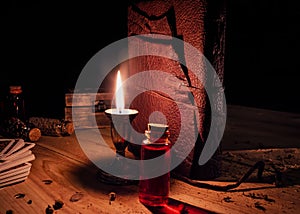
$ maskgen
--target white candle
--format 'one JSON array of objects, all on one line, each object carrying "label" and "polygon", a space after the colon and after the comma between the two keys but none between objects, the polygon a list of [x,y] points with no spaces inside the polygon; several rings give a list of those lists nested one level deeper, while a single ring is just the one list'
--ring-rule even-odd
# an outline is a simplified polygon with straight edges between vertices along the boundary
[{"label": "white candle", "polygon": [[119,113],[122,113],[123,112],[125,107],[123,87],[122,86],[122,81],[120,71],[119,69],[117,73],[116,90],[115,94],[116,100],[116,108]]},{"label": "white candle", "polygon": [[108,109],[104,112],[108,115],[123,116],[134,115],[138,114],[138,111],[134,109],[125,109],[124,93],[122,85],[122,81],[120,72],[119,69],[117,73],[116,86],[115,96],[116,104],[116,108],[112,109]]}]

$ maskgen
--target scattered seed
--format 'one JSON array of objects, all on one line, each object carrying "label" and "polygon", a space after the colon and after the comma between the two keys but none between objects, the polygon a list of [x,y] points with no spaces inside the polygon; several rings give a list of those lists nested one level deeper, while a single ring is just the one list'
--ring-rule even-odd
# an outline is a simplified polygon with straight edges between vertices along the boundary
[{"label": "scattered seed", "polygon": [[62,208],[64,204],[61,200],[55,200],[55,204],[53,206],[54,209],[57,210]]},{"label": "scattered seed", "polygon": [[48,179],[41,181],[45,183],[44,184],[48,185],[52,183],[54,181],[50,180],[46,180]]},{"label": "scattered seed", "polygon": [[77,192],[71,196],[70,201],[72,202],[76,202],[83,198],[84,194],[80,192]]},{"label": "scattered seed", "polygon": [[32,200],[28,200],[27,203],[28,204],[32,204]]},{"label": "scattered seed", "polygon": [[48,206],[45,211],[46,211],[46,214],[53,214],[54,210],[53,209],[49,204]]},{"label": "scattered seed", "polygon": [[17,199],[24,198],[25,196],[25,194],[21,193],[17,193],[19,194],[16,194],[13,196]]},{"label": "scattered seed", "polygon": [[12,210],[8,210],[7,209],[6,214],[13,214],[13,211]]}]

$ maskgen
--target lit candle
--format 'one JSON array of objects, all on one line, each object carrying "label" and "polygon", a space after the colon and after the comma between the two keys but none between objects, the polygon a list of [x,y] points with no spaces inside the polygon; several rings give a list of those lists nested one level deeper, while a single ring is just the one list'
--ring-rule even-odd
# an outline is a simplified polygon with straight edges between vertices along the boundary
[{"label": "lit candle", "polygon": [[138,111],[134,109],[126,109],[125,106],[124,93],[122,85],[122,80],[120,70],[118,70],[117,75],[115,93],[115,98],[116,108],[112,109],[109,109],[105,110],[105,112],[108,116],[111,115],[120,115],[118,116],[125,115],[123,116],[128,115],[126,116],[134,115],[138,114]]},{"label": "lit candle", "polygon": [[116,153],[122,156],[125,156],[125,148],[128,146],[131,133],[131,123],[132,121],[138,113],[138,111],[134,109],[125,108],[124,96],[120,72],[119,70],[117,74],[116,87],[115,96],[116,104],[116,108],[109,109],[105,110],[105,114],[110,118],[111,122],[111,135],[114,146],[115,145],[116,149]]},{"label": "lit candle", "polygon": [[120,71],[119,69],[117,73],[116,90],[115,94],[116,98],[116,108],[119,113],[122,113],[124,110],[125,105],[124,102],[124,95],[123,91],[122,82]]}]

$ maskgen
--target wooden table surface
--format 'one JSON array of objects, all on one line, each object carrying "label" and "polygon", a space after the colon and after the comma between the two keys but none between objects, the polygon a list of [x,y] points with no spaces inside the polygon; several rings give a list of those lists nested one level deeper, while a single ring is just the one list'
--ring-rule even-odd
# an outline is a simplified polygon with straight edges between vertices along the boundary
[{"label": "wooden table surface", "polygon": [[[35,146],[32,150],[36,157],[32,164],[31,171],[28,178],[23,182],[0,189],[0,214],[5,214],[9,209],[14,213],[46,213],[46,208],[54,205],[57,200],[64,203],[60,209],[54,210],[54,213],[81,213],[85,214],[94,213],[152,213],[151,209],[146,207],[139,202],[138,197],[138,185],[119,186],[109,185],[100,182],[97,177],[98,169],[85,155],[78,142],[75,133],[71,136],[63,137],[58,137],[42,136]],[[277,187],[272,183],[257,182],[249,180],[243,183],[238,187],[230,191],[217,191],[207,188],[201,188],[173,178],[171,179],[170,204],[162,210],[152,212],[159,213],[254,213],[300,213],[300,189],[299,180],[291,185],[287,185],[282,187]],[[240,154],[253,154],[247,150],[226,150],[224,153],[225,157],[234,157],[241,158]],[[225,185],[234,183],[236,181],[228,181],[219,180],[211,181],[202,181],[206,183],[220,185]],[[110,140],[109,131],[109,127],[100,130],[106,138]],[[113,191],[116,195],[115,200],[109,201],[109,195]],[[226,170],[235,171],[234,165],[228,164]],[[20,193],[26,195],[22,198],[16,198],[15,195]],[[299,155],[297,150],[293,150],[293,155]],[[256,151],[253,157],[260,153]],[[299,172],[295,177],[299,179]],[[82,130],[83,135],[86,130]],[[46,182],[51,180],[51,184]]]}]

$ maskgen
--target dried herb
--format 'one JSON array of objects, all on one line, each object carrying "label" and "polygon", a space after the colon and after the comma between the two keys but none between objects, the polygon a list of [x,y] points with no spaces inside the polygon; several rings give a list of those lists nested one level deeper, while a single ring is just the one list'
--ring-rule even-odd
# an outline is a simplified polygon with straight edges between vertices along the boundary
[{"label": "dried herb", "polygon": [[10,117],[1,122],[0,129],[0,134],[3,136],[10,138],[20,138],[26,141],[30,141],[33,142],[38,141],[41,136],[41,130],[34,126],[33,124],[25,122],[16,117]]},{"label": "dried herb", "polygon": [[29,123],[33,124],[33,125],[41,130],[42,135],[55,136],[67,136],[71,135],[74,131],[73,123],[71,121],[67,121],[63,119],[52,118],[40,117],[30,117],[29,119]]},{"label": "dried herb", "polygon": [[236,188],[247,179],[248,179],[251,174],[257,169],[257,176],[258,180],[262,180],[262,174],[264,170],[265,166],[265,165],[264,161],[259,161],[255,163],[235,184],[230,184],[223,186],[214,185],[202,182],[198,180],[191,179],[185,176],[181,175],[177,173],[172,173],[172,175],[173,177],[192,185],[198,187],[202,188],[206,188],[219,191],[227,191]]}]

